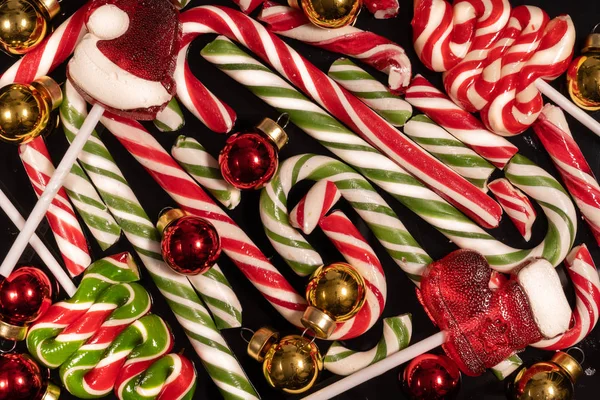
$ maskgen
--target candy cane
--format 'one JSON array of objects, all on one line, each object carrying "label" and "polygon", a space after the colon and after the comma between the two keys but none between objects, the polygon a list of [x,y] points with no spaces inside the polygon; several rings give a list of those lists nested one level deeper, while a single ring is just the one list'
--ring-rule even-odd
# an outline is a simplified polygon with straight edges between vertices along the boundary
[{"label": "candy cane", "polygon": [[329,110],[344,123],[386,154],[394,161],[404,166],[413,175],[434,189],[454,205],[486,227],[496,226],[501,216],[501,207],[484,193],[421,149],[374,112],[311,64],[306,61],[294,50],[251,18],[239,12],[224,7],[202,6],[187,11],[181,14],[184,34],[188,41],[202,33],[213,32],[220,32],[240,42],[256,53],[261,58],[267,61],[294,84],[310,95],[317,102]]},{"label": "candy cane", "polygon": [[156,118],[153,122],[156,127],[162,132],[172,132],[180,130],[185,124],[185,122],[182,111],[176,99],[172,99],[163,110],[162,110],[157,114]]},{"label": "candy cane", "polygon": [[533,224],[536,218],[536,213],[529,199],[519,190],[512,185],[507,179],[501,178],[489,183],[488,186],[490,190],[496,197],[498,201],[525,240],[529,241],[531,237]]},{"label": "candy cane", "polygon": [[255,9],[263,3],[263,0],[233,0],[234,3],[237,4],[244,13],[248,14],[252,13]]},{"label": "candy cane", "polygon": [[[176,274],[163,262],[160,250],[160,235],[147,215],[113,158],[98,136],[94,134],[88,141],[79,157],[81,164],[98,190],[100,194],[149,272],[152,279],[163,295],[218,388],[226,399],[258,399],[257,394],[226,342],[217,329],[213,320],[186,277]],[[220,280],[218,284],[212,285],[206,295],[207,301],[215,316],[219,316],[223,322],[230,321],[232,326],[241,326],[241,309],[234,308],[239,302],[232,290],[218,290],[226,288],[226,280]],[[79,118],[62,122],[70,124],[69,129],[64,130],[69,141],[73,140],[80,124],[87,112],[85,108],[78,111]],[[221,275],[211,274],[205,277],[219,279]],[[222,317],[222,313],[229,313],[228,318]],[[67,96],[65,102],[72,98]]]},{"label": "candy cane", "polygon": [[[553,177],[524,157],[516,155],[506,168],[508,179],[540,204],[550,224],[544,240],[536,248],[526,250],[516,249],[499,242],[398,166],[383,156],[367,143],[351,133],[347,128],[299,93],[279,77],[228,40],[221,37],[207,46],[201,53],[204,57],[218,66],[226,73],[280,112],[287,112],[292,122],[385,191],[389,193],[460,247],[475,250],[485,255],[492,268],[506,273],[530,257],[545,257],[556,267],[564,258],[573,244],[577,227],[576,213],[573,204],[562,187]],[[432,259],[407,251],[405,257],[411,262],[429,264]]]},{"label": "candy cane", "polygon": [[176,161],[201,185],[205,188],[222,204],[229,209],[234,209],[239,203],[241,199],[241,191],[225,181],[222,176],[218,162],[198,141],[193,138],[182,135],[178,137],[171,150],[171,154]]},{"label": "candy cane", "polygon": [[[299,202],[289,215],[289,222],[292,227],[301,229],[302,232],[308,235],[317,227],[319,223],[337,202],[341,197],[341,193],[337,188],[334,182],[327,180],[319,180]],[[307,271],[311,273],[315,271]]]},{"label": "candy cane", "polygon": [[398,15],[400,6],[398,0],[365,0],[364,3],[366,8],[373,14],[376,19],[388,19],[396,17]]},{"label": "candy cane", "polygon": [[[76,276],[83,272],[91,262],[87,241],[73,209],[67,197],[65,190],[61,188],[53,200],[46,214],[48,221],[53,233],[68,271],[72,276]],[[39,198],[45,189],[54,171],[50,157],[42,137],[38,137],[32,141],[19,147],[19,155],[36,194]]]},{"label": "candy cane", "polygon": [[370,350],[361,352],[349,349],[339,342],[335,342],[331,345],[324,358],[324,364],[325,368],[335,374],[346,376],[377,362],[394,353],[407,347],[410,342],[412,331],[412,318],[410,314],[404,314],[402,315],[383,319],[383,334],[377,345]]},{"label": "candy cane", "polygon": [[350,26],[336,29],[323,30],[311,24],[301,11],[274,3],[266,0],[258,19],[268,25],[270,31],[279,35],[296,39],[321,48],[355,58],[389,75],[388,85],[392,91],[403,92],[410,82],[411,76],[411,64],[404,50],[399,45],[379,35]]},{"label": "candy cane", "polygon": [[560,108],[546,104],[539,118],[533,126],[535,132],[552,159],[554,164],[560,173],[566,186],[591,230],[598,244],[600,244],[600,186],[594,175],[581,150],[573,138],[563,112]]}]

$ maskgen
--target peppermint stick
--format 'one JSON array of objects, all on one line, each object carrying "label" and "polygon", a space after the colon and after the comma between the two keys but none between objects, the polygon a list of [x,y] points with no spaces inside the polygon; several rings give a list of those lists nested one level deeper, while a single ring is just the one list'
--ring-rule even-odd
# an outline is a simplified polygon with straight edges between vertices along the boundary
[{"label": "peppermint stick", "polygon": [[223,179],[218,162],[198,141],[193,138],[181,135],[177,139],[171,150],[172,157],[201,185],[205,188],[222,204],[229,209],[234,209],[239,203],[241,199],[241,191],[228,183]]},{"label": "peppermint stick", "polygon": [[[218,331],[212,319],[188,280],[183,276],[175,273],[163,262],[160,249],[160,235],[145,212],[116,163],[98,136],[94,134],[88,141],[79,157],[80,162],[129,240],[142,260],[153,280],[167,301],[211,377],[226,399],[254,399],[258,396],[224,339]],[[236,304],[229,298],[233,291],[224,291],[220,300],[230,304]],[[74,136],[69,130],[64,130],[68,140],[72,140]],[[85,117],[86,109],[79,110],[81,118]],[[65,101],[70,101],[71,97],[66,97]],[[214,291],[207,295],[214,296]]]},{"label": "peppermint stick", "polygon": [[324,358],[324,362],[325,368],[335,374],[344,376],[349,375],[374,363],[398,351],[407,347],[410,341],[412,332],[412,319],[410,314],[404,314],[399,316],[387,318],[383,319],[383,335],[376,346],[370,350],[361,352],[355,351],[347,348],[341,343],[336,341],[331,345]]},{"label": "peppermint stick", "polygon": [[[211,32],[222,33],[244,44],[258,56],[273,65],[288,79],[307,93],[320,104],[329,110],[345,124],[388,155],[391,159],[405,167],[412,174],[438,192],[456,206],[486,227],[498,226],[502,211],[498,204],[462,177],[441,163],[407,138],[374,112],[328,77],[294,50],[255,21],[242,13],[224,7],[202,6],[187,11],[181,14],[184,32],[188,33],[187,38],[191,40],[200,34]],[[181,73],[180,62],[177,74]]]},{"label": "peppermint stick", "polygon": [[537,215],[528,197],[523,194],[520,190],[516,188],[506,179],[501,178],[495,180],[488,185],[489,189],[494,195],[520,233],[526,241],[530,240],[532,232],[532,227]]},{"label": "peppermint stick", "polygon": [[524,157],[517,155],[511,162],[507,171],[508,180],[539,203],[549,221],[549,228],[543,241],[533,249],[522,250],[513,248],[498,241],[397,165],[388,159],[367,143],[356,136],[340,123],[299,93],[274,73],[226,39],[218,38],[201,52],[204,57],[280,112],[289,113],[291,122],[319,141],[328,149],[378,186],[389,193],[462,248],[475,250],[486,256],[491,266],[498,271],[507,272],[528,258],[542,256],[556,266],[563,260],[571,247],[576,233],[576,215],[573,204],[562,187],[553,177]]},{"label": "peppermint stick", "polygon": [[180,130],[185,124],[185,122],[182,111],[176,99],[174,97],[167,105],[166,107],[157,114],[156,118],[153,122],[157,129],[163,132],[172,132]]}]

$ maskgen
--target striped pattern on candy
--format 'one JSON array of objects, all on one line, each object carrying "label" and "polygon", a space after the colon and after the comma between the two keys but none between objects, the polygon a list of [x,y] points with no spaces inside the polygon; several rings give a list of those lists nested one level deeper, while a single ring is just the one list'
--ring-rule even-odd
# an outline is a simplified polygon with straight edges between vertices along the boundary
[{"label": "striped pattern on candy", "polygon": [[437,89],[421,75],[416,75],[406,92],[405,99],[412,105],[420,110],[455,137],[498,168],[503,169],[513,156],[517,153],[518,149],[504,138],[498,136],[487,130],[484,126],[475,116],[455,105],[447,96]]},{"label": "striped pattern on candy", "polygon": [[218,162],[196,139],[182,135],[177,138],[171,150],[171,154],[176,161],[201,185],[205,188],[222,204],[229,209],[234,209],[239,203],[241,199],[241,191],[228,183],[223,179]]},{"label": "striped pattern on candy", "polygon": [[511,374],[518,369],[523,365],[523,360],[516,354],[514,354],[502,361],[502,362],[491,368],[492,373],[495,375],[498,380],[503,380],[507,378]]},{"label": "striped pattern on candy", "polygon": [[387,19],[396,17],[398,15],[400,6],[399,4],[399,0],[364,0],[364,4],[369,11],[369,12],[373,14],[376,19]]},{"label": "striped pattern on candy", "polygon": [[294,208],[289,215],[289,222],[292,227],[297,228],[306,234],[310,234],[318,226],[319,222],[331,209],[341,197],[341,193],[337,188],[334,182],[327,180],[321,180],[316,182],[313,186]]},{"label": "striped pattern on candy", "polygon": [[255,9],[263,3],[263,0],[233,0],[234,3],[237,4],[244,13],[249,14]]},{"label": "striped pattern on candy", "polygon": [[391,124],[395,126],[403,126],[412,115],[412,106],[394,94],[390,93],[388,89],[371,75],[348,59],[340,58],[333,63],[329,70],[328,75],[338,83],[357,97]]},{"label": "striped pattern on candy", "polygon": [[412,318],[410,314],[405,314],[394,317],[391,317],[383,319],[383,334],[377,345],[370,350],[361,352],[352,350],[346,347],[341,343],[336,341],[331,345],[324,358],[324,364],[325,368],[335,374],[344,376],[349,375],[381,360],[407,347],[410,341],[412,333]]},{"label": "striped pattern on candy", "polygon": [[300,10],[280,5],[266,0],[258,19],[267,25],[270,31],[279,35],[299,40],[308,44],[357,59],[389,75],[388,85],[392,91],[402,92],[409,85],[412,74],[411,64],[403,48],[387,39],[371,32],[364,31],[358,28],[351,26],[335,29],[324,30],[312,25]]},{"label": "striped pattern on candy", "polygon": [[[460,247],[475,250],[485,255],[493,268],[504,272],[509,271],[529,257],[542,256],[557,266],[565,257],[573,242],[576,231],[576,214],[572,203],[562,187],[554,178],[519,154],[509,165],[509,180],[541,205],[550,222],[549,228],[544,241],[533,249],[521,250],[510,247],[496,240],[397,165],[393,163],[299,93],[279,77],[226,39],[219,38],[202,50],[203,56],[280,112],[287,112],[292,122],[381,188],[391,194],[403,204],[445,235]],[[414,268],[422,268],[431,262],[430,257],[421,257]]]},{"label": "striped pattern on candy", "polygon": [[488,186],[490,190],[494,195],[520,233],[526,241],[530,240],[532,232],[532,227],[537,215],[529,199],[519,190],[512,185],[508,180],[501,178],[489,183]]},{"label": "striped pattern on candy", "polygon": [[600,244],[600,186],[584,156],[581,150],[573,138],[565,118],[564,114],[560,108],[547,104],[533,127],[536,134],[551,157],[562,177],[567,189],[575,201],[592,232],[598,244]]},{"label": "striped pattern on candy", "polygon": [[[149,218],[114,160],[98,136],[94,134],[88,141],[79,157],[80,162],[129,240],[149,272],[151,277],[167,301],[211,377],[226,399],[257,399],[258,396],[224,339],[220,334],[208,312],[186,277],[175,273],[162,260],[160,248],[160,235]],[[233,291],[223,290],[218,299],[225,303],[234,304],[239,301],[232,299]],[[73,132],[65,130],[68,141],[74,140]],[[86,115],[86,110],[80,110],[83,119]],[[206,296],[215,296],[217,292],[213,291]]]},{"label": "striped pattern on candy", "polygon": [[571,251],[565,260],[565,265],[570,278],[574,285],[576,297],[576,308],[573,314],[573,326],[565,333],[555,338],[538,342],[532,346],[542,348],[546,350],[557,350],[567,348],[575,345],[584,339],[594,328],[599,319],[600,307],[600,281],[597,269],[585,244],[576,247]]},{"label": "striped pattern on candy", "polygon": [[185,124],[184,116],[180,107],[176,99],[174,97],[167,105],[166,107],[157,114],[156,118],[153,122],[157,129],[163,132],[172,132],[180,130]]},{"label": "striped pattern on candy", "polygon": [[395,162],[402,165],[412,174],[435,190],[457,207],[486,227],[497,226],[502,212],[500,206],[484,193],[416,145],[374,112],[311,64],[306,61],[294,50],[255,21],[241,13],[224,7],[200,6],[181,14],[184,33],[189,40],[202,33],[213,32],[220,32],[243,43],[258,56],[273,65],[291,82],[310,95],[317,102],[329,110],[350,128],[356,131],[375,146],[383,151]]},{"label": "striped pattern on candy", "polygon": [[[90,265],[91,260],[86,239],[72,207],[68,200],[66,191],[61,188],[51,203],[46,213],[46,217],[53,233],[68,271],[73,277],[80,274]],[[55,170],[51,160],[43,138],[39,137],[32,141],[19,147],[19,155],[35,192],[39,199]]]}]

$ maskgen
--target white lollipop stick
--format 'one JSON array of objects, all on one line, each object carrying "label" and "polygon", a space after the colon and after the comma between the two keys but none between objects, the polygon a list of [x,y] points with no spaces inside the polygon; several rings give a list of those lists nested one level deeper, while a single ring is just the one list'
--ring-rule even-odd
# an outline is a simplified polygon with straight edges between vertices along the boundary
[{"label": "white lollipop stick", "polygon": [[445,343],[447,339],[447,335],[445,331],[441,331],[394,354],[372,365],[350,375],[308,396],[303,398],[303,400],[326,400],[345,392],[402,364]]},{"label": "white lollipop stick", "polygon": [[[64,271],[48,249],[34,232],[29,242],[29,243],[33,248],[69,296],[72,297],[76,290],[75,286],[65,271]],[[25,224],[25,220],[3,191],[0,188],[0,207],[17,227],[22,230]],[[6,277],[9,276],[2,274]]]},{"label": "white lollipop stick", "polygon": [[95,104],[82,126],[79,132],[56,169],[47,186],[31,213],[14,243],[0,266],[0,275],[7,276],[11,273],[38,226],[45,214],[58,191],[63,185],[63,183],[82,149],[99,121],[105,110],[101,105]]},{"label": "white lollipop stick", "polygon": [[584,111],[564,96],[545,81],[541,79],[537,79],[535,82],[536,88],[543,94],[550,99],[577,120],[597,135],[600,136],[600,122],[597,121]]}]

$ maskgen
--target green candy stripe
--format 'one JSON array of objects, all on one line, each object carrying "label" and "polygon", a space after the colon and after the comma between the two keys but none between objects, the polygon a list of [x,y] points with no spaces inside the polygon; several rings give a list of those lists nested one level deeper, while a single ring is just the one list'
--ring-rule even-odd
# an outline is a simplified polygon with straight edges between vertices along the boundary
[{"label": "green candy stripe", "polygon": [[[135,249],[156,285],[160,290],[216,385],[225,399],[255,399],[259,397],[224,339],[221,335],[209,313],[187,278],[172,271],[162,260],[160,248],[160,235],[147,215],[108,150],[97,135],[92,135],[79,156],[80,163],[90,178],[127,238]],[[68,140],[72,141],[74,136],[65,131]],[[220,368],[225,368],[229,373],[217,373]],[[81,117],[85,117],[85,109],[79,109]],[[67,101],[73,101],[72,95]]]},{"label": "green candy stripe", "polygon": [[241,199],[241,192],[223,179],[217,160],[209,154],[203,146],[198,141],[193,138],[181,135],[177,139],[171,150],[172,157],[200,184],[205,188],[222,204],[229,209],[234,209],[239,203]]},{"label": "green candy stripe", "polygon": [[519,368],[523,365],[523,361],[518,355],[514,354],[497,365],[491,368],[492,372],[498,380],[503,380],[507,377],[513,372]]},{"label": "green candy stripe", "polygon": [[174,97],[167,105],[164,109],[157,114],[156,118],[153,122],[156,127],[162,132],[174,132],[180,130],[185,124],[183,113],[176,99]]}]

